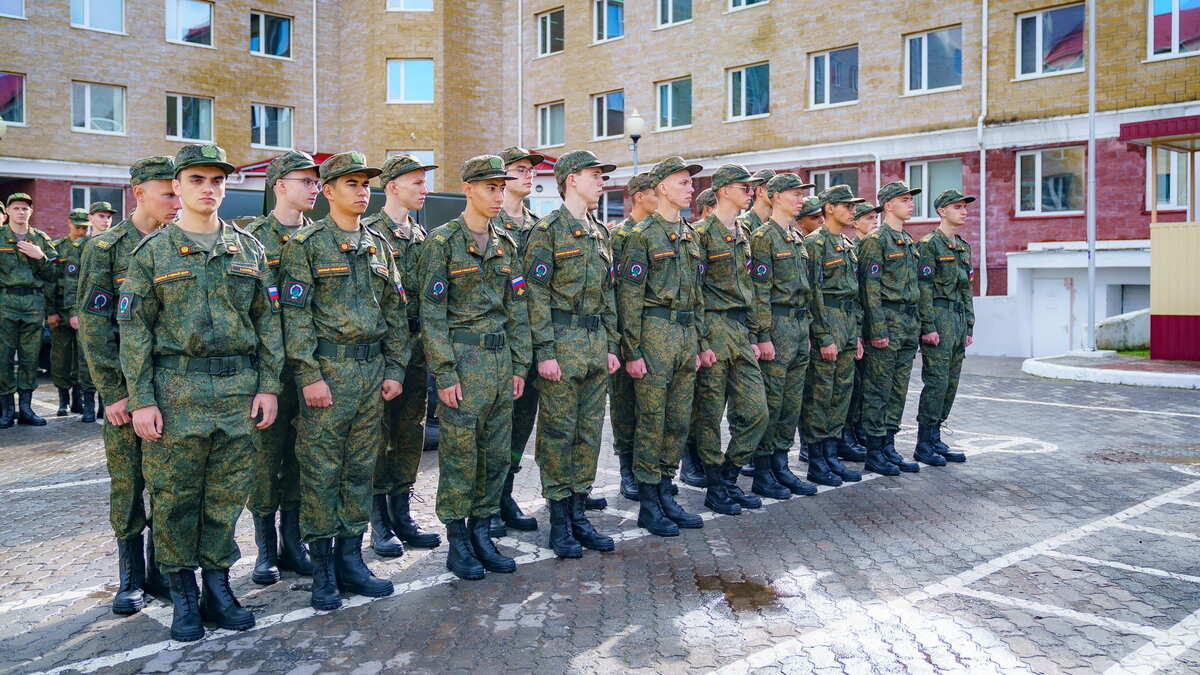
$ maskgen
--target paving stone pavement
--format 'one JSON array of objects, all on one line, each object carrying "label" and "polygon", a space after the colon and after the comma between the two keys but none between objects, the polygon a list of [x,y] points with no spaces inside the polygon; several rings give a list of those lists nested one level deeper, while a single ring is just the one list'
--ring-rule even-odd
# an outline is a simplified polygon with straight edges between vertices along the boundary
[{"label": "paving stone pavement", "polygon": [[[0,672],[472,672],[815,673],[1196,673],[1200,660],[1200,392],[1042,380],[1020,373],[1020,360],[970,357],[946,440],[969,454],[969,462],[893,478],[881,477],[781,502],[736,517],[714,516],[703,508],[703,491],[683,486],[679,500],[687,508],[706,515],[705,527],[665,540],[636,527],[636,504],[618,496],[616,461],[606,438],[595,493],[608,497],[610,509],[593,513],[593,523],[619,541],[615,552],[559,561],[544,546],[548,523],[531,451],[517,479],[517,498],[540,522],[539,532],[511,534],[499,544],[520,562],[517,572],[464,583],[445,572],[445,549],[409,552],[397,560],[365,556],[376,573],[394,580],[397,594],[377,601],[348,595],[343,610],[321,614],[308,608],[308,580],[288,574],[276,585],[259,588],[248,579],[255,549],[248,515],[238,525],[243,558],[233,570],[233,587],[259,623],[247,633],[212,630],[198,644],[169,641],[170,607],[156,600],[134,617],[120,618],[108,611],[115,583],[115,547],[107,522],[107,483],[99,426],[53,416],[45,428],[0,431]],[[421,523],[432,525],[437,456],[426,452],[417,490],[428,497],[414,509]],[[36,394],[41,413],[54,415],[48,385]],[[920,369],[913,378],[907,417],[914,418]],[[916,430],[905,429],[897,445],[911,449]]]}]

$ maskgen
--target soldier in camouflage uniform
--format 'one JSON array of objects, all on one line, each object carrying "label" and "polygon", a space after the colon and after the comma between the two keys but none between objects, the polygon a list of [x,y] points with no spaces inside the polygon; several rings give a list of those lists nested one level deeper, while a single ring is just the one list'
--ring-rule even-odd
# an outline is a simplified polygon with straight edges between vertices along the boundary
[{"label": "soldier in camouflage uniform", "polygon": [[516,570],[515,560],[500,554],[490,536],[491,517],[499,511],[500,497],[510,465],[512,401],[522,395],[530,363],[530,334],[525,297],[528,291],[516,254],[517,242],[497,220],[503,202],[505,183],[512,180],[498,156],[483,155],[468,160],[460,171],[468,207],[461,216],[431,232],[421,256],[421,316],[423,345],[438,391],[440,473],[436,508],[439,519],[446,524],[449,550],[446,566],[461,579],[481,579],[486,571],[510,573]]},{"label": "soldier in camouflage uniform", "polygon": [[931,466],[944,466],[946,462],[966,462],[965,454],[951,451],[941,440],[941,427],[949,415],[957,390],[966,347],[971,346],[974,321],[972,281],[974,274],[970,245],[956,232],[966,221],[968,205],[976,199],[952,188],[939,194],[933,202],[942,221],[938,227],[919,241],[920,329],[923,386],[918,411],[918,441],[914,458]]},{"label": "soldier in camouflage uniform", "polygon": [[[705,468],[698,451],[696,433],[696,421],[693,417],[689,434],[681,460],[679,477],[682,482],[693,487],[707,488],[709,484],[705,475]],[[710,216],[717,202],[716,196],[711,188],[706,188],[695,198],[695,211],[698,215],[693,222],[699,222]],[[739,228],[741,225],[739,217]]]},{"label": "soldier in camouflage uniform", "polygon": [[[36,386],[37,363],[41,342],[41,327],[49,309],[46,299],[56,280],[58,254],[49,236],[30,225],[33,201],[27,193],[14,193],[6,199],[8,223],[0,228],[0,363],[10,365],[16,356],[18,366],[15,380],[11,366],[0,368],[0,429],[12,427],[14,423],[35,426],[44,426],[46,421],[34,413],[31,406],[33,390]],[[13,394],[18,393],[18,404],[14,407]]]},{"label": "soldier in camouflage uniform", "polygon": [[770,217],[772,210],[772,202],[765,185],[777,174],[773,169],[762,169],[752,174],[752,183],[754,187],[754,195],[753,202],[748,210],[740,216],[741,223],[748,231],[753,232],[763,225]]},{"label": "soldier in camouflage uniform", "polygon": [[560,558],[581,558],[583,548],[608,552],[616,547],[612,538],[600,535],[586,518],[584,502],[595,478],[602,431],[607,377],[620,367],[614,291],[615,269],[606,229],[590,210],[604,192],[604,174],[616,169],[614,165],[601,163],[592,152],[580,150],[563,154],[555,164],[555,176],[564,205],[538,222],[528,235],[522,267],[529,286],[527,298],[533,353],[539,376],[535,383],[544,395],[537,421],[536,457],[551,521],[549,546]]},{"label": "soldier in camouflage uniform", "polygon": [[[636,419],[634,381],[622,367],[609,377],[609,417],[612,428],[614,453],[618,456],[621,480],[620,489],[622,496],[635,502],[638,498],[637,484],[633,474],[633,456]],[[630,178],[626,188],[632,207],[630,215],[610,229],[609,241],[619,283],[621,257],[623,244],[633,227],[653,213],[657,206],[658,201],[648,172],[642,172]],[[620,332],[620,322],[618,316],[618,337]]]},{"label": "soldier in camouflage uniform", "polygon": [[[295,452],[297,419],[299,414],[299,402],[294,369],[286,361],[282,370],[277,422],[262,432],[247,507],[251,511],[258,554],[251,577],[256,584],[271,585],[281,578],[280,569],[286,569],[305,576],[312,575],[312,565],[301,537],[299,524],[300,488],[299,466]],[[273,275],[279,269],[284,244],[303,227],[312,223],[303,213],[312,209],[319,190],[317,165],[307,153],[290,151],[272,160],[267,166],[265,188],[273,192],[275,206],[272,212],[248,223],[245,229],[262,243]],[[280,513],[278,531],[276,525],[276,511]]]},{"label": "soldier in camouflage uniform", "polygon": [[680,527],[697,528],[704,526],[701,517],[686,513],[675,501],[670,488],[687,435],[695,382],[695,372],[701,364],[700,355],[710,347],[702,338],[704,309],[700,286],[702,263],[692,232],[679,213],[692,202],[692,177],[702,169],[675,156],[662,160],[651,169],[651,184],[659,197],[657,211],[632,228],[622,247],[621,275],[617,288],[618,311],[622,327],[622,346],[626,370],[635,381],[637,419],[635,437],[633,471],[638,484],[640,506],[638,524],[657,536],[678,536]]},{"label": "soldier in camouflage uniform", "polygon": [[84,247],[76,297],[79,347],[104,406],[105,423],[102,430],[107,468],[110,478],[110,524],[117,539],[119,586],[112,603],[114,614],[132,614],[143,608],[145,593],[167,597],[166,581],[158,568],[152,536],[146,538],[143,533],[151,524],[146,512],[143,494],[146,487],[142,469],[142,441],[134,431],[127,405],[129,394],[120,363],[118,329],[114,314],[118,289],[125,279],[133,250],[141,240],[175,219],[181,203],[173,189],[174,165],[172,157],[144,157],[129,168],[131,186],[137,206],[127,219],[92,237]]},{"label": "soldier in camouflage uniform", "polygon": [[[405,309],[411,340],[411,352],[402,383],[402,394],[384,404],[381,441],[374,475],[374,492],[371,516],[371,546],[382,557],[395,557],[403,554],[405,544],[418,548],[437,548],[441,542],[440,534],[424,531],[411,517],[410,503],[424,445],[427,404],[426,363],[420,338],[419,293],[408,294]],[[385,204],[380,212],[363,219],[363,224],[382,235],[391,247],[391,253],[402,278],[412,283],[419,275],[419,254],[427,235],[412,213],[422,208],[427,194],[427,171],[439,168],[435,165],[425,165],[413,154],[400,154],[387,159],[381,168],[380,182],[385,192]]]},{"label": "soldier in camouflage uniform", "polygon": [[710,215],[717,202],[716,196],[711,188],[705,188],[697,197],[695,201],[695,206],[698,216],[695,220],[698,221],[703,219]]},{"label": "soldier in camouflage uniform", "polygon": [[[88,239],[89,215],[86,209],[71,209],[68,216],[69,234],[52,241],[60,256],[56,269],[56,280],[46,297],[47,305],[47,322],[51,331],[50,361],[52,381],[58,391],[59,400],[58,416],[84,412],[80,377],[86,372],[86,364],[79,363],[76,333],[69,320],[72,316],[83,248]],[[90,420],[95,421],[94,401]]]},{"label": "soldier in camouflage uniform", "polygon": [[805,191],[814,187],[791,173],[779,173],[767,183],[767,190],[772,202],[771,218],[752,234],[750,276],[754,283],[755,300],[752,307],[760,331],[752,338],[757,342],[768,407],[768,425],[756,453],[770,457],[772,471],[777,481],[794,495],[816,495],[817,487],[801,480],[788,468],[788,454],[797,435],[804,401],[805,381],[809,363],[810,307],[813,295],[808,254],[795,218],[805,204]]},{"label": "soldier in camouflage uniform", "polygon": [[[240,557],[233,530],[247,498],[256,446],[255,417],[261,430],[275,421],[282,347],[270,271],[261,245],[245,231],[220,221],[216,214],[224,195],[225,177],[235,168],[226,162],[224,151],[214,145],[186,145],[176,154],[174,187],[184,206],[178,221],[137,243],[116,306],[116,318],[120,326],[120,360],[125,373],[134,430],[143,441],[143,471],[151,492],[157,562],[169,581],[174,610],[171,637],[190,642],[203,637],[202,617],[232,631],[253,627],[254,615],[240,606],[229,585],[229,567]],[[194,568],[201,567],[203,592],[197,593]]]},{"label": "soldier in camouflage uniform", "polygon": [[808,481],[833,486],[861,480],[861,473],[846,468],[836,454],[846,418],[853,385],[854,361],[862,357],[861,312],[858,296],[857,262],[853,249],[843,235],[844,229],[851,226],[855,205],[865,200],[855,197],[848,185],[835,185],[818,194],[826,222],[805,239],[811,266],[810,275],[814,291],[810,309],[812,319],[810,330],[812,347],[804,407],[807,412],[804,428],[809,454]]},{"label": "soldier in camouflage uniform", "polygon": [[[862,425],[862,407],[863,403],[862,382],[866,361],[866,357],[855,362],[855,382],[850,405],[850,410],[843,436],[848,432],[852,437],[854,449],[866,454],[866,435]],[[878,226],[879,213],[883,208],[867,202],[856,205],[852,237],[857,245]]]},{"label": "soldier in camouflage uniform", "polygon": [[902,226],[913,214],[913,196],[921,192],[902,182],[893,182],[882,187],[877,194],[884,216],[882,225],[859,241],[859,278],[864,315],[865,366],[862,381],[862,420],[867,439],[866,470],[891,476],[920,470],[918,465],[904,461],[894,449],[894,435],[899,430],[908,389],[909,378],[918,343],[919,320],[917,314],[919,295],[917,280],[918,257],[915,242]]},{"label": "soldier in camouflage uniform", "polygon": [[333,155],[320,165],[319,177],[330,208],[329,216],[302,228],[284,244],[279,272],[286,354],[304,398],[297,427],[296,453],[300,468],[300,524],[302,537],[309,543],[313,570],[311,605],[321,611],[340,607],[339,590],[375,598],[390,595],[394,589],[391,581],[375,577],[362,560],[362,542],[371,509],[372,483],[380,443],[383,403],[398,396],[410,352],[410,335],[405,309],[406,293],[389,244],[378,232],[362,226],[360,219],[370,200],[369,180],[382,171],[366,165],[363,153],[350,152]]}]

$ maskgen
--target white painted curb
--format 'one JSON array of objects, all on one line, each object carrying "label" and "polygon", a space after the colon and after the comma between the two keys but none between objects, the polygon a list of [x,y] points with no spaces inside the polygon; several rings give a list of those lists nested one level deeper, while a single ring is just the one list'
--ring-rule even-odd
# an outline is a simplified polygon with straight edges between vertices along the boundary
[{"label": "white painted curb", "polygon": [[1187,374],[1092,368],[1052,363],[1046,359],[1062,358],[1060,356],[1025,359],[1022,366],[1023,372],[1040,377],[1112,384],[1118,384],[1136,386],[1200,390],[1200,374]]}]

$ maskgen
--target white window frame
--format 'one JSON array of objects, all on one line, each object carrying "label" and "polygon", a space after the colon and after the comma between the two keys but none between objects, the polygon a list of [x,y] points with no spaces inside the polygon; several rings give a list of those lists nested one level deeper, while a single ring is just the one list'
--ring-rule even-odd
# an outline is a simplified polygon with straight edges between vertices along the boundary
[{"label": "white window frame", "polygon": [[[1084,72],[1087,66],[1086,53],[1081,67],[1048,72],[1044,72],[1041,54],[1044,39],[1043,20],[1044,16],[1047,12],[1076,7],[1084,7],[1084,3],[1078,3],[1047,8],[1017,15],[1015,25],[1014,35],[1015,45],[1014,60],[1015,80],[1036,79]],[[1038,43],[1035,47],[1037,57],[1035,61],[1037,68],[1036,72],[1024,74],[1021,72],[1022,50],[1023,46],[1021,24],[1023,20],[1032,17],[1036,17],[1036,32]],[[1085,27],[1085,41],[1087,32],[1092,28],[1086,24],[1086,10],[1084,15]]]},{"label": "white window frame", "polygon": [[[812,189],[814,193],[818,193],[822,190],[836,184],[831,182],[831,174],[835,172],[854,171],[856,177],[854,189],[857,193],[858,187],[859,168],[855,165],[846,165],[846,166],[810,171],[808,181],[818,186]],[[824,188],[821,188],[817,181],[818,176],[824,177]]]},{"label": "white window frame", "polygon": [[770,61],[764,61],[727,69],[726,74],[726,121],[740,121],[764,118],[770,116],[770,104],[768,103],[768,112],[749,115],[734,115],[733,111],[734,73],[742,73],[741,84],[741,96],[743,113],[745,109],[747,99],[746,95],[747,79],[744,73],[747,69],[763,65],[768,65],[768,101],[770,97]]},{"label": "white window frame", "polygon": [[[177,123],[182,130],[183,114],[183,99],[188,98],[202,100],[206,100],[210,102],[209,108],[210,114],[209,126],[215,136],[215,100],[210,97],[200,96],[171,92],[167,92],[166,95],[168,102],[172,96],[175,98],[175,111]],[[165,139],[171,141],[190,143],[194,142],[205,143],[209,143],[213,142],[213,138],[194,138],[166,133]]]},{"label": "white window frame", "polygon": [[0,17],[21,19],[22,20],[27,20],[27,17],[25,13],[25,4],[24,0],[21,0],[21,5],[20,14],[9,14],[0,12]]},{"label": "white window frame", "polygon": [[[205,44],[186,41],[179,36],[166,35],[166,42],[173,44],[199,48],[216,49],[215,3],[211,0],[193,0],[199,2],[203,2],[209,5],[210,9],[210,44]],[[179,3],[183,0],[166,0],[165,5],[167,12],[171,12],[174,7],[178,12]],[[166,30],[166,24],[163,29]]]},{"label": "white window frame", "polygon": [[126,31],[125,13],[126,5],[125,0],[120,0],[121,4],[121,30],[116,30],[94,27],[87,24],[90,20],[92,0],[82,0],[83,4],[84,19],[84,23],[75,23],[73,20],[70,24],[71,28],[76,28],[109,34],[124,35],[129,35]]},{"label": "white window frame", "polygon": [[687,19],[679,20],[674,20],[673,13],[673,6],[668,5],[671,10],[672,17],[670,21],[666,21],[663,12],[662,0],[653,0],[656,5],[656,29],[661,28],[666,28],[689,23],[693,20],[695,9],[695,1],[691,0],[692,4],[692,16]]},{"label": "white window frame", "polygon": [[[1178,166],[1176,162],[1169,162],[1168,167],[1168,179],[1171,189],[1171,194],[1176,196],[1176,202],[1172,203],[1160,202],[1157,206],[1157,211],[1185,211],[1189,208],[1186,199],[1190,199],[1191,175],[1181,177],[1176,170]],[[1154,187],[1157,176],[1157,169],[1153,164],[1152,151],[1147,147],[1146,154],[1146,182],[1145,211],[1152,211],[1154,206]],[[1160,155],[1165,152],[1172,155],[1185,154],[1163,147],[1159,147],[1157,151]],[[1189,159],[1185,164],[1190,174],[1192,163]],[[1185,199],[1183,204],[1177,203],[1180,196]]]},{"label": "white window frame", "polygon": [[[932,191],[929,168],[929,164],[950,161],[958,161],[960,169],[960,183],[961,181],[962,157],[942,157],[942,158],[919,160],[905,162],[905,182],[915,187],[912,177],[912,168],[920,166],[922,178],[920,187],[922,191],[913,197],[918,206],[914,211],[912,222],[935,222],[941,220],[933,206],[933,202],[937,195]],[[925,212],[924,216],[914,215],[921,210]]]},{"label": "white window frame", "polygon": [[728,0],[725,11],[725,13],[744,10],[753,7],[770,4],[770,0]]},{"label": "white window frame", "polygon": [[[562,53],[565,51],[566,38],[565,33],[565,23],[562,24],[563,36],[563,48],[556,51],[550,50],[551,40],[549,29],[549,18],[556,13],[561,13],[565,21],[565,7],[559,7],[536,15],[537,37],[537,56],[542,57]],[[543,36],[545,44],[546,50],[543,50]]]},{"label": "white window frame", "polygon": [[911,41],[918,39],[922,40],[921,71],[921,78],[922,84],[927,84],[929,80],[928,72],[929,68],[929,36],[938,33],[958,28],[960,32],[960,51],[962,47],[961,41],[962,31],[961,25],[955,25],[905,36],[904,53],[904,88],[905,94],[913,95],[937,93],[962,89],[962,78],[964,74],[960,73],[960,84],[933,88],[925,86],[918,88],[913,88],[910,81],[911,73]]},{"label": "white window frame", "polygon": [[[609,94],[620,93],[624,95],[624,89],[619,89],[592,95],[591,100],[592,122],[592,136],[591,140],[595,141],[616,139],[624,136],[623,119],[621,133],[616,134],[608,133],[600,133],[611,131],[606,128],[604,129],[598,128],[601,122],[598,118],[598,113],[597,106],[601,106],[606,105],[605,99]],[[604,123],[607,127],[607,117],[603,116]],[[625,112],[622,108],[622,119]],[[621,104],[624,106],[624,97]],[[608,110],[605,106],[604,110]]]},{"label": "white window frame", "polygon": [[[385,66],[385,94],[387,94],[387,81],[390,80],[390,68],[392,63],[396,63],[403,64],[408,62],[423,61],[429,61],[433,66],[434,70],[434,74],[432,83],[434,90],[430,99],[410,100],[399,98],[392,98],[389,94],[385,102],[388,104],[430,104],[435,102],[436,96],[436,63],[434,59],[430,58],[410,58],[406,59],[387,59]],[[402,64],[400,70],[399,95],[403,97],[405,88],[406,73]]]},{"label": "white window frame", "polygon": [[291,128],[289,135],[292,141],[292,145],[270,145],[265,142],[265,127],[261,127],[263,138],[262,142],[254,138],[255,131],[253,125],[251,125],[251,148],[283,150],[291,150],[295,149],[295,108],[291,106],[257,103],[252,103],[252,120],[254,114],[257,113],[261,119],[266,120],[266,108],[272,108],[291,111],[289,117]]},{"label": "white window frame", "polygon": [[[536,109],[537,135],[538,149],[545,148],[559,147],[565,145],[565,132],[566,128],[565,113],[565,102],[561,100],[538,105]],[[545,128],[545,122],[542,117],[549,114],[549,110],[556,106],[562,108],[563,114],[563,133],[564,137],[559,143],[547,143],[548,139],[543,136],[543,132],[549,130]]]},{"label": "white window frame", "polygon": [[431,12],[435,9],[434,5],[435,3],[431,0],[429,8],[410,8],[406,7],[406,0],[387,0],[386,7],[386,11],[397,12]]},{"label": "white window frame", "polygon": [[[259,50],[250,49],[250,53],[255,56],[280,60],[291,61],[295,60],[293,56],[295,44],[295,18],[292,16],[258,10],[251,11],[252,18],[257,15],[259,26]],[[266,38],[265,23],[265,16],[269,16],[281,19],[285,19],[290,22],[288,50],[289,54],[286,56],[282,56],[266,53],[264,46]]]},{"label": "white window frame", "polygon": [[[79,84],[85,86],[85,105],[84,110],[89,126],[83,127],[76,127],[72,118],[72,132],[117,136],[128,136],[128,93],[126,87],[118,85],[112,85],[72,80],[71,83],[72,97],[71,101],[73,118],[74,96],[74,85]],[[91,97],[90,92],[92,87],[105,87],[122,90],[122,117],[121,121],[122,131],[109,131],[90,128],[91,114]]]},{"label": "white window frame", "polygon": [[[853,105],[857,105],[861,98],[856,98],[848,101],[830,102],[830,91],[832,86],[831,77],[831,55],[838,52],[858,48],[858,43],[820,52],[810,53],[809,58],[809,78],[812,85],[808,87],[809,108],[814,109],[822,109]],[[824,93],[825,103],[816,103],[815,87],[816,77],[816,62],[818,57],[824,57],[824,81],[825,89]],[[861,67],[861,50],[858,50],[859,62]],[[861,89],[856,94],[861,97]]]},{"label": "white window frame", "polygon": [[96,200],[92,198],[92,190],[98,188],[108,190],[114,190],[119,191],[121,195],[121,199],[119,204],[114,204],[109,200],[113,207],[117,209],[117,217],[119,218],[125,214],[125,189],[120,186],[92,185],[71,185],[71,201],[74,203],[75,190],[82,190],[84,198],[82,208],[86,208]]},{"label": "white window frame", "polygon": [[27,75],[23,73],[19,73],[7,71],[0,71],[0,74],[16,76],[21,78],[21,111],[22,121],[18,122],[3,120],[8,127],[28,127],[28,111],[26,101],[26,91]]},{"label": "white window frame", "polygon": [[[687,129],[692,127],[692,123],[676,126],[670,125],[670,121],[673,116],[675,105],[675,98],[671,85],[685,80],[692,81],[691,75],[684,77],[674,78],[670,80],[662,81],[656,83],[656,131],[669,131],[674,130]],[[665,112],[662,108],[663,99],[662,94],[664,90],[667,92],[668,102],[668,108]],[[660,124],[664,117],[668,120],[668,124],[664,126]]]},{"label": "white window frame", "polygon": [[1179,52],[1180,6],[1180,0],[1172,0],[1171,43],[1171,52],[1159,54],[1154,54],[1154,33],[1153,29],[1154,15],[1154,0],[1146,0],[1147,12],[1147,53],[1146,60],[1150,61],[1183,58],[1200,55],[1200,50],[1185,52]]},{"label": "white window frame", "polygon": [[[1043,180],[1042,159],[1042,153],[1050,151],[1081,148],[1085,146],[1071,145],[1066,146],[1047,148],[1041,148],[1017,152],[1014,157],[1015,162],[1014,167],[1014,212],[1016,216],[1047,216],[1051,217],[1084,215],[1085,210],[1046,211],[1042,210],[1042,184]],[[1026,211],[1021,209],[1021,158],[1028,155],[1033,155],[1035,159],[1034,201],[1037,206],[1036,210]],[[1086,148],[1084,160],[1086,168]]]},{"label": "white window frame", "polygon": [[[622,15],[621,33],[613,37],[597,38],[598,35],[609,33],[607,21],[608,13],[605,11],[599,11],[601,6],[607,10],[609,2],[614,0],[590,0],[592,7],[592,36],[593,40],[592,44],[601,44],[625,38],[624,12]],[[622,4],[623,9],[626,5]]]}]

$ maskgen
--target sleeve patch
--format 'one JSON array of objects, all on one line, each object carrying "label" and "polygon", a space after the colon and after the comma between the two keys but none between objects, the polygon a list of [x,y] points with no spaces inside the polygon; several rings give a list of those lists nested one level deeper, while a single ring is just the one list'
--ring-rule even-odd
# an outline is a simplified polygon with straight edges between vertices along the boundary
[{"label": "sleeve patch", "polygon": [[296,307],[303,307],[307,300],[311,289],[311,285],[298,281],[289,281],[284,287],[284,293],[280,303]]},{"label": "sleeve patch", "polygon": [[639,262],[629,262],[625,269],[624,277],[628,280],[638,283],[640,283],[644,280],[646,272],[646,264]]},{"label": "sleeve patch", "polygon": [[880,278],[882,270],[882,265],[878,262],[873,262],[868,264],[867,272],[868,276],[872,278]]},{"label": "sleeve patch", "polygon": [[370,266],[373,273],[385,279],[390,280],[391,276],[388,269],[385,265],[375,264],[370,265]]},{"label": "sleeve patch", "polygon": [[127,321],[131,319],[133,315],[136,295],[126,293],[122,293],[119,297],[117,305],[116,318],[119,321]]},{"label": "sleeve patch", "polygon": [[66,273],[70,276],[76,276],[79,270],[78,265],[72,262],[67,264]]},{"label": "sleeve patch", "polygon": [[280,295],[277,285],[269,285],[266,289],[267,295],[272,312],[277,313],[281,311]]},{"label": "sleeve patch", "polygon": [[519,298],[524,296],[527,290],[524,276],[516,276],[511,279],[512,290],[514,298]]},{"label": "sleeve patch", "polygon": [[548,262],[538,259],[534,259],[528,273],[529,279],[543,285],[548,282],[552,272],[552,266]]},{"label": "sleeve patch", "polygon": [[761,282],[770,279],[772,270],[772,266],[766,262],[758,261],[752,261],[750,270],[752,278]]},{"label": "sleeve patch", "polygon": [[925,264],[920,267],[919,271],[919,275],[921,279],[929,279],[933,277],[934,271],[933,265]]},{"label": "sleeve patch", "polygon": [[88,313],[100,316],[109,316],[113,310],[113,301],[114,297],[111,292],[95,285],[91,290],[87,304],[84,311]]},{"label": "sleeve patch", "polygon": [[395,287],[400,297],[402,304],[406,305],[408,304],[406,291],[402,283],[398,281],[395,283]]},{"label": "sleeve patch", "polygon": [[446,280],[439,277],[433,277],[430,281],[425,292],[426,297],[435,302],[441,303],[446,296],[448,291],[448,284]]}]

